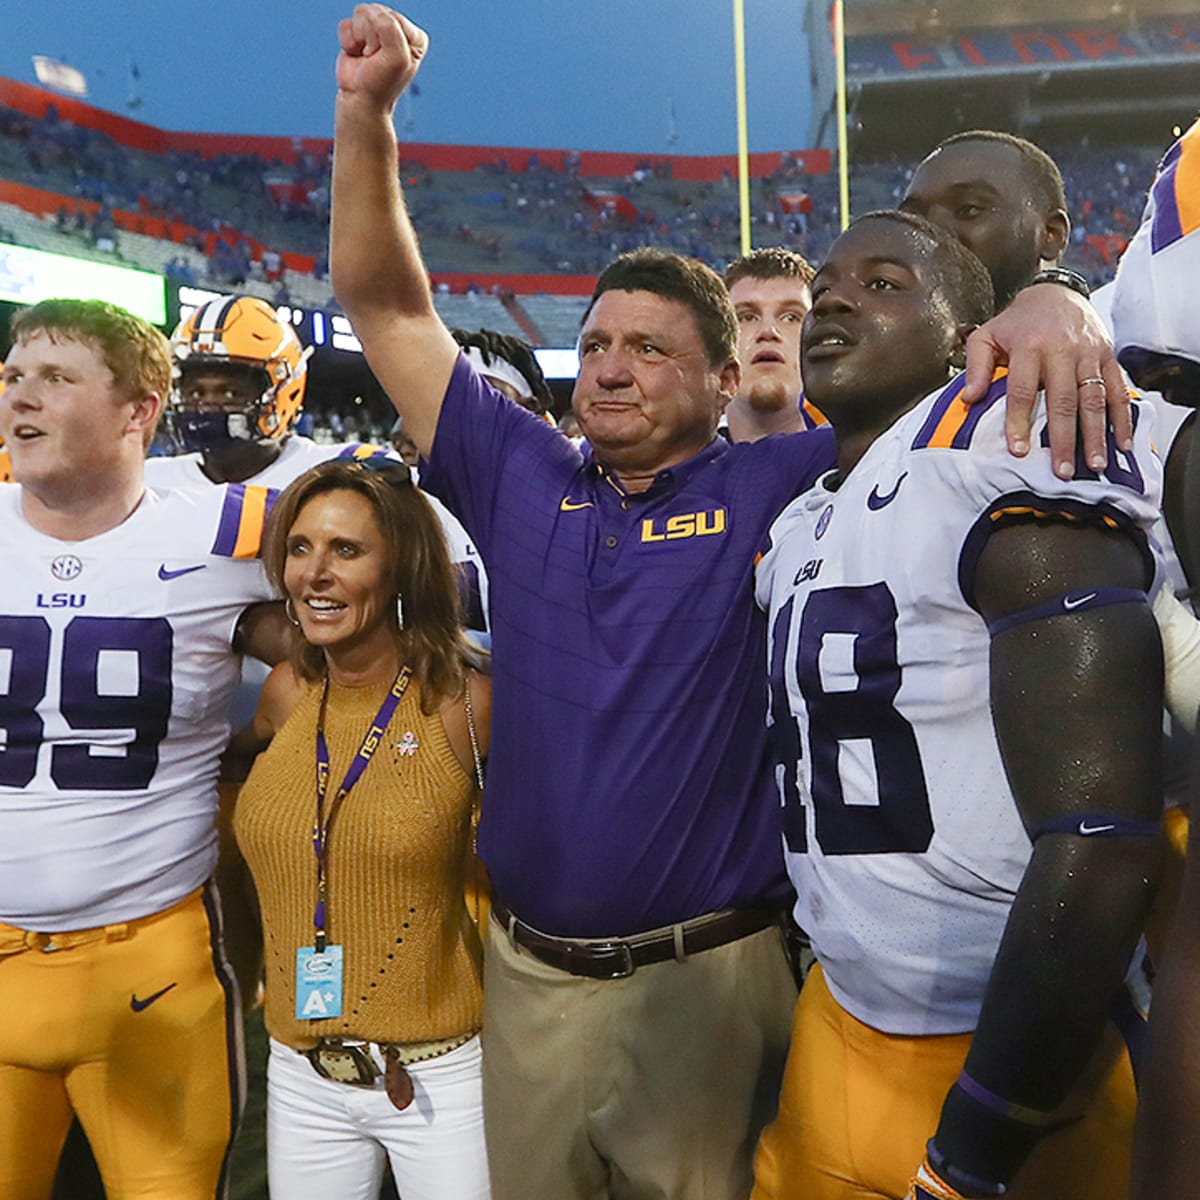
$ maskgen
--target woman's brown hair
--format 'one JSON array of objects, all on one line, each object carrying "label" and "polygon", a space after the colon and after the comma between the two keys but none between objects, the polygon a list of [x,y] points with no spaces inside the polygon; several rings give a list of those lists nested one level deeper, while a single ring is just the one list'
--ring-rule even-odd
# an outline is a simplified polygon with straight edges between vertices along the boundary
[{"label": "woman's brown hair", "polygon": [[[462,693],[467,670],[483,667],[487,656],[472,645],[463,634],[457,579],[438,517],[403,463],[380,457],[356,461],[335,460],[318,465],[297,478],[279,496],[268,519],[263,540],[263,561],[270,580],[281,595],[287,597],[284,581],[288,535],[303,507],[319,495],[340,490],[352,491],[366,498],[389,553],[390,590],[402,600],[403,628],[399,624],[394,603],[388,606],[401,659],[411,665],[424,690],[423,707],[432,712],[442,698],[456,698]],[[292,625],[289,659],[300,676],[310,680],[323,678],[327,670],[323,651],[307,642],[298,626]]]}]

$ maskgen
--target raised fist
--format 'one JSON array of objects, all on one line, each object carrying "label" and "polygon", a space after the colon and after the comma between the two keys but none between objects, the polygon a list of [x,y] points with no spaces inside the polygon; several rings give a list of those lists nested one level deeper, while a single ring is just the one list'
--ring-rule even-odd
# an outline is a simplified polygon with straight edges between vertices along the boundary
[{"label": "raised fist", "polygon": [[356,7],[352,16],[339,22],[339,39],[341,48],[336,67],[336,77],[340,92],[374,101],[383,107],[391,107],[412,81],[429,47],[429,36],[418,26],[399,13],[380,4],[364,4]]}]

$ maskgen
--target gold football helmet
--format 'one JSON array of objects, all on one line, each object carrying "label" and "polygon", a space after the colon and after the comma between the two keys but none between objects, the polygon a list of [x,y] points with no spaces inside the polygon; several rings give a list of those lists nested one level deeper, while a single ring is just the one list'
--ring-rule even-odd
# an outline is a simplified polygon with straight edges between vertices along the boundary
[{"label": "gold football helmet", "polygon": [[[280,319],[268,302],[251,295],[217,298],[200,306],[180,322],[171,339],[177,374],[170,407],[171,422],[177,439],[189,450],[211,449],[216,442],[228,439],[270,440],[287,438],[299,416],[305,394],[307,363],[312,348],[303,348],[291,326]],[[251,375],[258,398],[242,413],[201,411],[188,402],[184,385],[189,374],[219,374],[225,371]]]}]

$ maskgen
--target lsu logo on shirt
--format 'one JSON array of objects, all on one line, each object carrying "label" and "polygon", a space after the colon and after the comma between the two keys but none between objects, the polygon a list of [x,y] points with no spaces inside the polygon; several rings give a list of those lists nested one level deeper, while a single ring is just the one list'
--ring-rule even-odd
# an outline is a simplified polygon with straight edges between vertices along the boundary
[{"label": "lsu logo on shirt", "polygon": [[675,515],[664,519],[643,519],[641,526],[641,542],[646,543],[669,541],[720,534],[725,532],[727,525],[727,510],[723,507],[714,510]]}]

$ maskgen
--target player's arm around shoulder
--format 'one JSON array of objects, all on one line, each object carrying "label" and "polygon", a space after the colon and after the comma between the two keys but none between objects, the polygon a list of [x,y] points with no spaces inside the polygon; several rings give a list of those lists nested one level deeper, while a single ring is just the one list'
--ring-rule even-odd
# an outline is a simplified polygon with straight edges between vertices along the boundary
[{"label": "player's arm around shoulder", "polygon": [[409,434],[424,457],[430,452],[444,395],[459,349],[435,310],[429,281],[401,193],[393,116],[396,101],[411,82],[430,45],[426,33],[402,15],[381,5],[360,5],[340,24],[331,221],[331,275],[335,293],[363,346],[367,361],[406,423]]},{"label": "player's arm around shoulder", "polygon": [[1057,469],[1067,478],[1077,452],[1094,469],[1101,469],[1112,452],[1107,428],[1115,429],[1116,444],[1126,450],[1133,442],[1128,393],[1107,331],[1087,300],[1051,282],[1024,288],[1004,310],[973,332],[967,340],[967,383],[963,397],[972,403],[984,397],[996,366],[1006,364],[1010,369],[1006,419],[1008,443],[1015,455],[1029,454],[1033,444],[1030,434],[1040,394],[1046,395],[1050,414],[1049,435]]},{"label": "player's arm around shoulder", "polygon": [[248,606],[242,613],[236,627],[233,640],[233,651],[257,659],[271,667],[286,661],[289,650],[290,626],[282,601],[264,601]]},{"label": "player's arm around shoulder", "polygon": [[256,758],[270,743],[275,735],[286,723],[309,687],[288,662],[282,662],[273,668],[263,686],[255,713],[250,723],[234,733],[222,760],[221,777],[224,782],[240,783],[245,779]]}]

